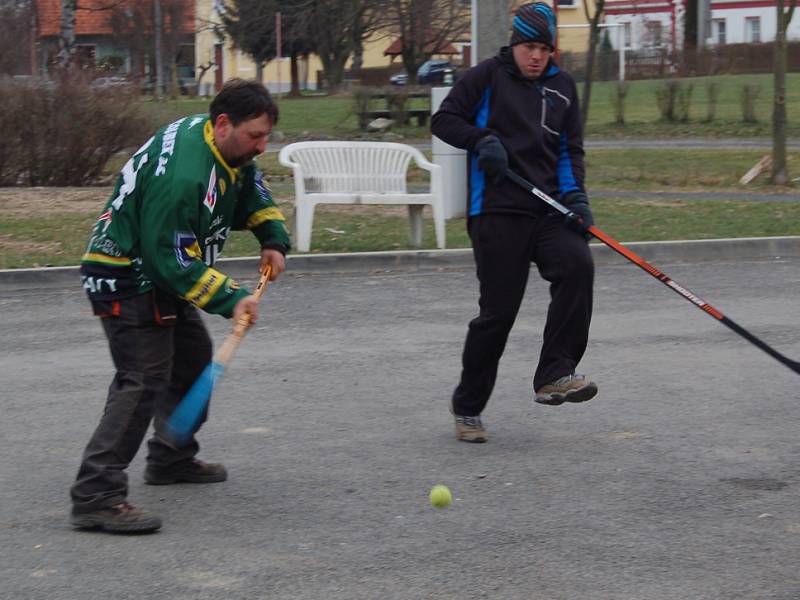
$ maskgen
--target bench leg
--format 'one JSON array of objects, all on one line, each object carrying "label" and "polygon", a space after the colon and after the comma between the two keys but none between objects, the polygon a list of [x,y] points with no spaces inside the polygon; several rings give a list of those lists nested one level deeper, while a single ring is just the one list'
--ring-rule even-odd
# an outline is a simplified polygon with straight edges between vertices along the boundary
[{"label": "bench leg", "polygon": [[295,239],[296,249],[302,252],[306,252],[310,251],[310,246],[313,222],[314,214],[314,204],[299,202],[295,206]]},{"label": "bench leg", "polygon": [[411,231],[411,245],[418,248],[422,246],[422,239],[423,223],[422,219],[423,213],[423,205],[408,205],[409,219]]}]

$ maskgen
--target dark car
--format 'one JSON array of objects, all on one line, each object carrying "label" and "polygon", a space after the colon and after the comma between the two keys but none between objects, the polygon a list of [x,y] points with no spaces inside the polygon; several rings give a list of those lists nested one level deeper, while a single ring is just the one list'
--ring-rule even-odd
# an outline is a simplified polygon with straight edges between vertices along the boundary
[{"label": "dark car", "polygon": [[429,60],[422,64],[417,71],[416,79],[418,84],[451,84],[455,82],[456,67],[446,60]]}]

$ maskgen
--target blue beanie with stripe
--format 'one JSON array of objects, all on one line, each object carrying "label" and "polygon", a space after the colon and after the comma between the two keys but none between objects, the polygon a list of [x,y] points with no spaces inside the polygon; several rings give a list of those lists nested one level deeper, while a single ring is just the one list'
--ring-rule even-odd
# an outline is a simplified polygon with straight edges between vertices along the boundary
[{"label": "blue beanie with stripe", "polygon": [[545,44],[553,51],[556,38],[556,17],[551,7],[542,1],[522,5],[517,11],[513,21],[512,32],[509,46],[527,42],[537,42]]}]

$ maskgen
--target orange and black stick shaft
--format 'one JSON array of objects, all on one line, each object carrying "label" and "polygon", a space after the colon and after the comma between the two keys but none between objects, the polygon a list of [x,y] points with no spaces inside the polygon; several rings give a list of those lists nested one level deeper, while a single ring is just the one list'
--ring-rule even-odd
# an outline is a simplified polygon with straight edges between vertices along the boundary
[{"label": "orange and black stick shaft", "polygon": [[[800,362],[790,359],[738,324],[691,291],[677,283],[657,268],[601,230],[592,225],[586,230],[593,236],[664,284],[678,294],[772,357],[786,366],[796,373],[800,374]],[[570,215],[572,211],[511,170],[505,174],[513,181],[564,215]]]}]

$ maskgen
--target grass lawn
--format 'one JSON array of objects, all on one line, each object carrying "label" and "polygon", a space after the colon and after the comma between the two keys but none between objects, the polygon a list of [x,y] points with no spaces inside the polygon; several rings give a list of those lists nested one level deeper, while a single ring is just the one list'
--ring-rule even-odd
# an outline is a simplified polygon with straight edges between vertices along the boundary
[{"label": "grass lawn", "polygon": [[[592,201],[596,222],[601,229],[623,242],[653,240],[696,239],[790,235],[800,235],[800,202],[705,201],[598,198]],[[70,265],[77,264],[86,244],[89,232],[111,189],[83,188],[72,191],[73,199],[57,203],[37,201],[37,189],[27,190],[28,199],[23,202],[14,201],[22,191],[7,188],[0,191],[0,268]],[[312,241],[312,253],[412,249],[408,242],[409,228],[405,207],[354,206],[334,207],[322,205],[316,211]],[[225,256],[249,256],[258,252],[252,236],[246,232],[234,232],[225,247]],[[453,219],[446,222],[448,248],[465,248],[469,246],[464,219]],[[281,181],[271,185],[274,194],[291,225],[293,211],[291,182]],[[426,208],[423,248],[436,248],[432,220]],[[55,196],[64,197],[65,193],[55,189]]]},{"label": "grass lawn", "polygon": [[[800,235],[800,202],[770,202],[627,199],[610,197],[592,200],[598,226],[621,241]],[[654,95],[662,81],[631,81],[625,127],[610,124],[613,114],[609,99],[614,83],[599,83],[594,86],[588,134],[616,138],[680,136],[768,136],[771,99],[771,75],[713,77],[720,87],[716,121],[709,124],[699,121],[705,114],[706,78],[691,79],[694,86],[692,123],[670,124],[660,121]],[[767,152],[733,147],[721,150],[661,150],[590,149],[587,153],[587,188],[591,190],[695,192],[700,191],[798,194],[798,188],[776,188],[763,176],[743,189],[737,180]],[[111,191],[107,188],[32,189],[4,188],[0,190],[0,268],[78,264],[92,225]],[[316,212],[311,252],[332,252],[407,249],[409,228],[404,208],[359,207],[333,208],[322,206]],[[360,136],[352,110],[354,105],[349,95],[319,96],[280,100],[281,116],[278,128],[290,139],[323,134],[347,139]],[[275,196],[291,223],[293,190],[288,170],[277,163],[277,153],[267,153],[257,160],[269,177]],[[142,107],[161,123],[207,109],[208,99],[185,99],[163,102],[143,101]],[[765,116],[758,124],[741,124],[739,94],[745,82],[762,85],[757,114]],[[788,76],[789,137],[800,137],[800,73]],[[227,256],[250,255],[256,251],[250,234],[234,233],[226,246]],[[450,248],[469,246],[463,218],[447,222],[447,243]],[[789,152],[789,172],[792,177],[800,176],[800,151]],[[428,130],[410,126],[400,132],[408,138],[430,139]],[[424,248],[435,248],[432,221],[426,218]],[[118,156],[109,164],[108,173],[116,173],[128,156]],[[411,176],[419,182],[423,175],[415,171]]]},{"label": "grass lawn", "polygon": [[[638,137],[767,137],[771,135],[772,95],[772,74],[752,74],[688,78],[680,80],[693,86],[689,123],[670,123],[662,120],[656,104],[656,92],[663,84],[663,80],[640,80],[628,82],[629,90],[625,105],[626,124],[622,126],[614,124],[614,111],[611,98],[616,82],[597,82],[593,84],[591,107],[586,133],[587,137],[619,138]],[[277,129],[291,139],[311,135],[325,135],[346,138],[361,136],[354,113],[354,101],[348,93],[334,96],[309,96],[297,99],[279,98],[280,117]],[[153,116],[154,122],[163,124],[187,114],[207,111],[209,100],[198,98],[161,101],[143,100],[143,108]],[[789,73],[787,78],[788,137],[800,137],[800,73]],[[757,85],[761,91],[756,103],[757,123],[742,123],[741,92],[745,84]],[[714,122],[705,123],[708,109],[707,86],[711,81],[720,86]],[[409,126],[394,130],[407,138],[430,138],[428,129]],[[582,94],[582,83],[577,86]]]}]

